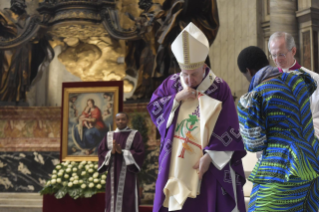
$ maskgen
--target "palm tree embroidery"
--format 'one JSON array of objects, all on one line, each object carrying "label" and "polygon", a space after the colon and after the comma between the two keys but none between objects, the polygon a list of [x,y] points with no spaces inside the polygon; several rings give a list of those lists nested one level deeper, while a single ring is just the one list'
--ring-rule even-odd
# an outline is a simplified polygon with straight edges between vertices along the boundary
[{"label": "palm tree embroidery", "polygon": [[[198,122],[198,119],[196,115],[189,115],[189,118],[182,120],[180,124],[177,127],[175,131],[176,132],[178,132],[180,129],[180,135],[181,133],[182,137],[180,136],[174,135],[174,137],[178,138],[184,141],[182,144],[183,147],[181,153],[178,157],[184,158],[184,155],[186,150],[192,152],[193,152],[193,150],[188,144],[188,143],[192,144],[196,146],[202,150],[202,149],[201,145],[200,145],[194,141],[195,139],[191,133],[191,132],[197,128],[197,126],[193,126]],[[183,131],[184,127],[188,130],[185,135]],[[193,140],[190,140],[191,139]]]}]

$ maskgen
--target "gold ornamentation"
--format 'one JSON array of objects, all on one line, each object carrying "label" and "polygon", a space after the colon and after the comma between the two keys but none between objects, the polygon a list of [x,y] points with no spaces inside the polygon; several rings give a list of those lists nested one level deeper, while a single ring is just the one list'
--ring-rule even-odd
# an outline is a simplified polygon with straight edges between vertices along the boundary
[{"label": "gold ornamentation", "polygon": [[85,39],[91,37],[103,37],[108,36],[108,34],[104,27],[100,24],[95,24],[83,22],[83,24],[71,24],[73,23],[55,25],[50,29],[49,33],[53,35],[54,36],[58,37],[71,38],[69,37],[76,38]]},{"label": "gold ornamentation", "polygon": [[67,47],[58,57],[59,59],[65,66],[68,71],[78,77],[83,81],[109,81],[116,80],[114,81],[124,80],[124,92],[128,93],[132,91],[134,87],[134,83],[124,78],[126,77],[124,64],[117,62],[119,57],[124,57],[123,49],[117,43],[117,48],[113,42],[110,37],[91,37],[83,39],[76,37],[68,37],[64,39],[64,42]]},{"label": "gold ornamentation", "polygon": [[180,68],[184,70],[193,70],[198,68],[202,66],[203,66],[205,61],[201,61],[203,62],[191,63],[186,64],[182,63],[179,63]]},{"label": "gold ornamentation", "polygon": [[100,14],[98,13],[94,13],[90,11],[80,10],[76,11],[70,10],[72,11],[65,11],[55,14],[55,15],[50,21],[50,23],[53,23],[59,21],[68,21],[65,19],[90,19],[90,21],[100,21],[102,20]]},{"label": "gold ornamentation", "polygon": [[184,62],[185,64],[189,64],[190,60],[189,49],[189,37],[188,32],[184,31],[182,35],[183,49],[184,58]]}]

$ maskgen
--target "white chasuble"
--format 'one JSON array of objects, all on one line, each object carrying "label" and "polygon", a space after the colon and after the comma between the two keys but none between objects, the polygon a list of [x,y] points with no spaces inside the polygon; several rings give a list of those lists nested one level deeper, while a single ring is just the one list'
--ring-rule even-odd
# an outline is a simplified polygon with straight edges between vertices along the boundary
[{"label": "white chasuble", "polygon": [[[198,178],[198,170],[194,169],[193,167],[203,155],[203,150],[208,144],[222,107],[222,102],[212,98],[204,93],[213,83],[215,78],[214,74],[211,70],[196,90],[197,94],[197,99],[189,99],[182,101],[179,111],[177,119],[173,141],[169,175],[168,180],[163,190],[165,196],[165,200],[163,206],[168,208],[170,211],[181,210],[185,201],[188,197],[195,198],[200,192],[200,182]],[[181,76],[181,81],[183,88],[188,87]],[[168,118],[172,121],[172,117]]]}]

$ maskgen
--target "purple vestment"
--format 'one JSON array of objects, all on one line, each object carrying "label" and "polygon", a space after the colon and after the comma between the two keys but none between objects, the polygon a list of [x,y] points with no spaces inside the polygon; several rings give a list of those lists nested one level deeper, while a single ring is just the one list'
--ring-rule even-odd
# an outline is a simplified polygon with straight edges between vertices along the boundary
[{"label": "purple vestment", "polygon": [[[205,94],[222,102],[222,110],[216,123],[215,128],[208,144],[203,150],[204,155],[206,150],[221,151],[234,151],[233,155],[230,161],[231,166],[236,175],[236,185],[237,207],[242,212],[246,211],[242,186],[246,182],[241,159],[246,155],[241,136],[239,132],[239,126],[237,114],[235,107],[233,98],[230,89],[225,81],[220,78],[216,77],[212,85],[206,90]],[[179,108],[176,109],[172,124],[166,129],[167,122],[174,102],[175,95],[182,90],[179,74],[174,74],[166,79],[157,89],[154,93],[148,106],[148,110],[153,121],[160,133],[161,137],[161,145],[159,159],[159,167],[158,176],[156,184],[155,196],[153,212],[162,212],[169,210],[162,206],[165,198],[163,190],[168,179],[171,155],[171,149]],[[234,208],[236,204],[232,184],[232,180],[230,174],[230,165],[225,166],[222,170],[218,170],[212,163],[207,171],[203,176],[200,193],[196,198],[188,198],[183,207],[182,212],[231,212]],[[205,71],[208,73],[209,69]]]},{"label": "purple vestment", "polygon": [[[290,70],[296,70],[301,68],[301,65],[296,61],[294,65],[293,66],[288,69]],[[283,72],[282,68],[278,67],[279,70],[282,74]]]},{"label": "purple vestment", "polygon": [[[127,212],[138,212],[138,206],[139,202],[137,178],[137,174],[142,166],[144,158],[144,147],[140,133],[128,128],[122,131],[117,131],[109,132],[102,140],[98,151],[99,163],[98,161],[99,168],[98,170],[100,173],[108,171],[106,182],[105,200],[106,202],[106,212],[124,211]],[[110,142],[114,140],[121,145],[122,150],[122,154],[111,154]]]}]

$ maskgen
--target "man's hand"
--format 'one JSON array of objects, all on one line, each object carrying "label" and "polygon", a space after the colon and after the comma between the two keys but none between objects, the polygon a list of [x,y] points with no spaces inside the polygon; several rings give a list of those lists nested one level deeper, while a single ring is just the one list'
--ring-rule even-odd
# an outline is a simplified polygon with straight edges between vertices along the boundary
[{"label": "man's hand", "polygon": [[119,154],[122,154],[122,150],[120,144],[117,144],[116,152]]},{"label": "man's hand", "polygon": [[119,153],[117,154],[122,154],[122,150],[120,144],[118,144],[114,139],[113,142],[112,154]]},{"label": "man's hand", "polygon": [[188,87],[184,89],[176,94],[175,99],[178,102],[182,101],[186,99],[194,99],[196,98],[196,94],[197,94],[195,89]]},{"label": "man's hand", "polygon": [[116,152],[116,150],[117,144],[115,140],[113,140],[113,143],[112,154],[115,154]]},{"label": "man's hand", "polygon": [[200,169],[198,170],[199,180],[202,180],[203,175],[205,174],[209,167],[212,162],[212,161],[211,157],[207,154],[205,154],[205,155],[201,157],[197,163],[192,167],[195,169]]}]

